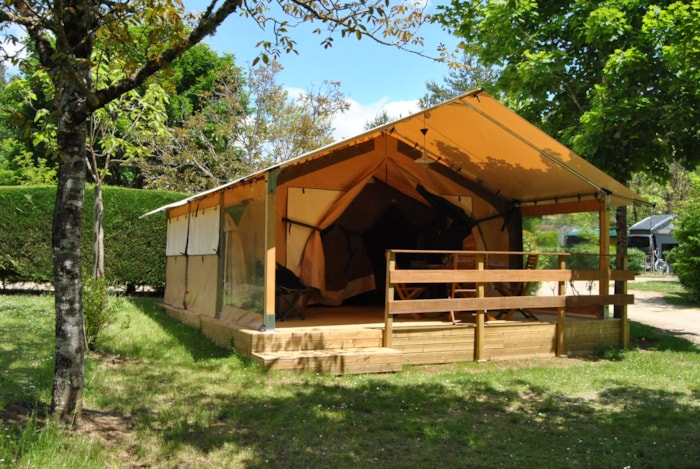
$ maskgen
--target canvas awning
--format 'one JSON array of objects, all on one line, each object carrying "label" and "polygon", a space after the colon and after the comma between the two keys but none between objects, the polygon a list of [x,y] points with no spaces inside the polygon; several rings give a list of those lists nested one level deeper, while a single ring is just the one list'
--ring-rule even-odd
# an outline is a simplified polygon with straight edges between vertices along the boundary
[{"label": "canvas awning", "polygon": [[632,191],[482,91],[475,91],[460,96],[431,108],[378,127],[358,135],[318,149],[267,169],[170,205],[159,208],[143,216],[188,203],[224,188],[234,186],[269,171],[309,162],[358,143],[376,138],[380,134],[388,134],[416,150],[431,168],[454,172],[516,204],[525,205],[597,198],[604,194],[610,195],[611,206],[642,204],[648,203]]},{"label": "canvas awning", "polygon": [[[475,91],[458,97],[426,110],[373,129],[350,140],[370,139],[378,132],[387,132],[393,137],[403,141],[424,155],[420,158],[431,166],[458,173],[462,176],[511,201],[522,205],[599,197],[601,193],[610,195],[612,206],[647,204],[642,198],[626,187],[482,91]],[[305,155],[304,159],[328,153],[349,142],[344,141]]]}]

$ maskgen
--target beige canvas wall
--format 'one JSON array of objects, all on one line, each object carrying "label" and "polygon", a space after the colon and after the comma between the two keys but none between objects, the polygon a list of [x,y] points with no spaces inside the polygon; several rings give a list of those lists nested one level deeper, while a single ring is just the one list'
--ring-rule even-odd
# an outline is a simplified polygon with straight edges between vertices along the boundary
[{"label": "beige canvas wall", "polygon": [[184,308],[184,302],[186,287],[185,283],[187,259],[184,255],[182,256],[168,256],[166,259],[166,283],[164,297],[165,304],[178,308]]},{"label": "beige canvas wall", "polygon": [[187,309],[213,318],[216,314],[217,282],[217,276],[218,258],[215,254],[208,256],[190,256],[188,260],[187,273],[187,290],[186,299]]}]

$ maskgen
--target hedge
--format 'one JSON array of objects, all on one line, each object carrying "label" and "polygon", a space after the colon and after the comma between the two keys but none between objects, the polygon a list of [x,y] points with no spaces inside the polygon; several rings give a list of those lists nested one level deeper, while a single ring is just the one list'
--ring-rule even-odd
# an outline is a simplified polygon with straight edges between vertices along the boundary
[{"label": "hedge", "polygon": [[[105,244],[105,274],[108,281],[116,285],[162,287],[165,282],[165,257],[166,227],[164,215],[158,214],[142,219],[138,218],[150,210],[186,197],[182,193],[130,189],[118,187],[103,187]],[[55,186],[9,186],[0,188],[0,282],[52,282],[51,233],[56,190]],[[86,191],[81,245],[82,249],[83,269],[87,272],[91,271],[93,260],[93,212],[94,190],[90,185]]]}]

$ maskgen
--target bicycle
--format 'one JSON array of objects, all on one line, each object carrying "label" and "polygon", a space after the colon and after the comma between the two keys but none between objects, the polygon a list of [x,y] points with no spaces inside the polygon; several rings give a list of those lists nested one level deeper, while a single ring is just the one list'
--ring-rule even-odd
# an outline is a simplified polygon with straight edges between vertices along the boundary
[{"label": "bicycle", "polygon": [[654,271],[661,274],[668,275],[670,272],[670,267],[666,261],[663,258],[659,257],[656,261],[654,265]]}]

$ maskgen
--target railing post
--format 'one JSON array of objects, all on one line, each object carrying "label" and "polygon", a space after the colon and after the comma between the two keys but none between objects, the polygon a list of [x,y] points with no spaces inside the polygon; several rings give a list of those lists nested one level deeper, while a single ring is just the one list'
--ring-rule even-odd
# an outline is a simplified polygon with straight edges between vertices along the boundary
[{"label": "railing post", "polygon": [[[556,346],[555,351],[556,356],[560,356],[565,355],[565,306],[557,308]],[[558,296],[566,296],[566,282],[561,279],[558,283]],[[561,255],[558,258],[558,266],[559,270],[566,270],[566,257]]]},{"label": "railing post", "polygon": [[385,287],[385,324],[383,338],[383,347],[391,347],[392,340],[393,318],[393,314],[390,314],[390,305],[394,300],[394,286],[390,279],[391,277],[391,273],[395,270],[396,262],[396,253],[392,251],[386,251],[387,265]]},{"label": "railing post", "polygon": [[[486,310],[478,310],[477,312],[475,333],[474,356],[475,361],[479,361],[483,359],[485,318]],[[483,282],[476,282],[476,290],[477,298],[485,298],[485,286]],[[477,270],[483,271],[485,267],[484,254],[477,254]]]}]

